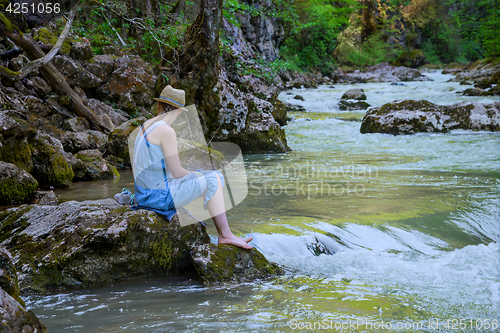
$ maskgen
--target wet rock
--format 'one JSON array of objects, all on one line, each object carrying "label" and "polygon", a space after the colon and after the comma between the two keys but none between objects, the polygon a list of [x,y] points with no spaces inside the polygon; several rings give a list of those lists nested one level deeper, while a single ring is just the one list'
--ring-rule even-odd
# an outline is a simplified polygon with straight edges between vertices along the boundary
[{"label": "wet rock", "polygon": [[413,50],[411,51],[407,51],[400,54],[396,61],[395,65],[398,66],[403,66],[413,68],[417,68],[424,65],[428,62],[424,54],[421,50]]},{"label": "wet rock", "polygon": [[64,150],[60,141],[46,134],[39,132],[30,143],[30,148],[32,152],[33,168],[32,174],[38,181],[40,185],[52,186],[62,188],[69,187],[74,176],[73,170],[64,157]]},{"label": "wet rock", "polygon": [[41,77],[35,76],[37,77],[32,77],[29,81],[34,89],[39,95],[39,96],[43,97],[51,92],[52,90],[51,86],[43,79]]},{"label": "wet rock", "polygon": [[63,125],[63,129],[71,131],[76,132],[89,130],[90,128],[88,121],[85,118],[81,117],[75,117],[64,120]]},{"label": "wet rock", "polygon": [[467,81],[463,80],[464,81],[460,81],[460,85],[470,85],[473,84]]},{"label": "wet rock", "polygon": [[108,163],[113,166],[118,170],[122,170],[127,168],[127,167],[124,162],[123,158],[120,158],[112,155],[108,155],[105,159],[107,163]]},{"label": "wet rock", "polygon": [[122,159],[125,165],[130,165],[130,159],[128,141],[129,136],[133,130],[142,125],[147,119],[144,117],[139,117],[130,120],[126,122],[115,128],[115,130],[110,134],[109,139],[107,143],[107,148],[108,154],[115,156]]},{"label": "wet rock", "polygon": [[128,115],[120,110],[114,109],[110,106],[96,99],[89,99],[85,102],[89,108],[94,111],[95,114],[100,115],[104,115],[108,116],[114,125],[114,126],[118,126],[125,122],[129,119]]},{"label": "wet rock", "polygon": [[23,301],[19,296],[19,289],[17,281],[17,272],[12,262],[12,258],[9,252],[5,248],[0,248],[0,320],[2,332],[8,333],[29,332],[35,332],[44,333],[48,330],[34,313],[26,309]]},{"label": "wet rock", "polygon": [[93,149],[95,150],[85,150],[77,153],[74,157],[78,160],[72,167],[74,174],[74,181],[81,181],[85,180],[89,181],[106,179],[111,178],[119,178],[120,175],[115,167],[107,162],[103,157],[101,151]]},{"label": "wet rock", "polygon": [[126,279],[173,275],[178,273],[193,270],[193,265],[190,253],[193,247],[210,242],[203,226],[195,221],[182,228],[176,216],[169,222],[153,212],[145,210],[132,211],[129,207],[120,206],[113,198],[103,200],[78,202],[72,201],[63,203],[57,206],[26,205],[0,212],[0,241],[13,254],[15,267],[23,272],[19,275],[19,284],[22,292],[36,291],[40,292],[52,289],[64,289],[103,284]]},{"label": "wet rock", "polygon": [[93,57],[93,53],[92,49],[89,44],[79,42],[75,42],[71,47],[71,49],[70,54],[72,58],[79,60],[87,60]]},{"label": "wet rock", "polygon": [[0,204],[17,204],[26,202],[38,188],[38,183],[36,179],[27,172],[19,168],[13,164],[0,161]]},{"label": "wet rock", "polygon": [[287,121],[287,112],[288,110],[284,103],[277,99],[272,103],[273,107],[272,114],[277,123],[281,126],[282,126],[286,125]]},{"label": "wet rock", "polygon": [[465,64],[463,68],[459,68],[454,71],[450,70],[443,70],[443,73],[452,74],[456,76],[449,81],[459,82],[466,81],[472,82],[476,84],[478,88],[485,89],[491,87],[492,84],[500,84],[500,65],[491,63],[484,64],[479,61],[469,65]]},{"label": "wet rock", "polygon": [[4,112],[0,113],[0,135],[4,136],[4,137],[13,135],[17,133],[20,130],[21,126],[13,119],[4,113],[2,113]]},{"label": "wet rock", "polygon": [[462,95],[467,96],[484,96],[485,92],[483,89],[477,88],[469,88],[462,92]]},{"label": "wet rock", "polygon": [[381,107],[375,108],[368,111],[363,119],[361,127],[361,133],[387,133],[395,135],[406,134],[411,134],[419,132],[446,132],[456,129],[485,130],[488,131],[500,131],[500,102],[489,104],[484,104],[469,102],[464,102],[446,106],[437,105],[426,101],[420,101],[406,100],[386,104]]},{"label": "wet rock", "polygon": [[263,279],[283,274],[283,270],[275,264],[269,263],[265,257],[255,249],[247,250],[228,245],[204,244],[194,247],[191,253],[196,270],[205,285],[217,285],[231,283],[238,283],[252,281],[258,279]]},{"label": "wet rock", "polygon": [[24,170],[28,172],[31,172],[33,168],[33,163],[31,158],[32,152],[30,146],[29,146],[27,137],[8,137],[0,142],[0,160],[9,163],[11,163]]},{"label": "wet rock", "polygon": [[61,73],[65,77],[67,81],[70,86],[75,86],[85,90],[90,88],[94,88],[100,86],[102,82],[100,79],[85,69],[81,66],[74,60],[66,56],[58,56],[53,57],[55,58],[51,61],[54,65]]},{"label": "wet rock", "polygon": [[33,195],[30,204],[51,205],[55,205],[58,203],[58,199],[56,195],[53,191],[49,190],[51,191],[36,191]]},{"label": "wet rock", "polygon": [[343,111],[360,110],[365,110],[369,108],[370,106],[371,105],[363,101],[346,100],[342,100],[337,104],[339,105],[339,109]]},{"label": "wet rock", "polygon": [[361,101],[362,100],[366,100],[366,96],[363,89],[353,89],[349,90],[342,95],[341,100],[357,100]]},{"label": "wet rock", "polygon": [[292,112],[305,112],[306,110],[303,106],[286,102],[285,101],[284,105],[287,109],[287,111]]},{"label": "wet rock", "polygon": [[295,95],[293,99],[304,101],[305,101],[304,97],[301,95],[297,95],[299,94]]},{"label": "wet rock", "polygon": [[108,139],[107,135],[98,131],[92,130],[87,131],[73,132],[67,134],[67,141],[63,142],[64,149],[65,151],[75,153],[82,150],[93,149],[97,149],[103,152],[106,148],[106,143]]}]

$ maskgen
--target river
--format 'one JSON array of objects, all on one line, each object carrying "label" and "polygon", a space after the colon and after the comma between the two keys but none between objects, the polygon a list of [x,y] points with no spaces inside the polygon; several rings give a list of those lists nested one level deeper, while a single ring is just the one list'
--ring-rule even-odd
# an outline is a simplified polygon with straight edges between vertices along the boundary
[{"label": "river", "polygon": [[[364,88],[369,105],[376,106],[399,99],[423,99],[443,105],[469,100],[490,103],[500,98],[466,97],[455,93],[468,87],[446,81],[452,77],[437,72],[425,74],[435,80],[428,82],[405,82],[403,86],[379,83],[326,86],[282,92],[279,99],[303,105],[307,112],[289,114],[295,119],[285,127],[289,145],[293,151],[287,154],[245,156],[250,193],[242,203],[227,213],[234,233],[255,236],[253,243],[268,259],[286,267],[287,275],[272,280],[225,287],[204,287],[192,276],[121,282],[109,286],[25,297],[28,308],[37,314],[52,332],[292,332],[303,328],[307,331],[375,332],[382,331],[425,331],[434,332],[479,331],[493,332],[500,317],[499,227],[500,221],[500,133],[457,131],[445,134],[421,134],[402,136],[383,134],[360,134],[359,130],[364,111],[339,111],[337,104],[343,92],[353,88]],[[120,180],[76,184],[69,190],[57,192],[61,201],[111,197],[123,187],[133,188],[131,173],[124,172]],[[306,101],[291,99],[299,92]],[[209,223],[208,232],[215,236],[215,228]]]}]

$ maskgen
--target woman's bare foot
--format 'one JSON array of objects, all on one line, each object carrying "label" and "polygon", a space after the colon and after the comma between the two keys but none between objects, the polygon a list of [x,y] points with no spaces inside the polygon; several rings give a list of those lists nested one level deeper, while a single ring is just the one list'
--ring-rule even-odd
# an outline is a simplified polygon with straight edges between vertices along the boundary
[{"label": "woman's bare foot", "polygon": [[247,243],[253,240],[253,236],[248,237],[250,238],[243,239],[238,237],[233,234],[231,236],[225,237],[219,236],[218,239],[218,244],[229,244],[237,246],[246,249],[252,249],[253,247]]}]

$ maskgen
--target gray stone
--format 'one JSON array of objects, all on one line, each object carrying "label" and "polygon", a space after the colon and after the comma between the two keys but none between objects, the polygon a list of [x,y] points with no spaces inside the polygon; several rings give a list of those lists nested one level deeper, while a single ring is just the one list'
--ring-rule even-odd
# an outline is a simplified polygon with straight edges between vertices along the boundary
[{"label": "gray stone", "polygon": [[71,131],[76,132],[89,130],[90,128],[88,121],[85,118],[81,117],[72,117],[74,118],[65,119],[63,123],[63,129]]},{"label": "gray stone", "polygon": [[30,202],[30,204],[50,205],[54,205],[58,203],[58,199],[55,193],[51,190],[47,191],[37,191],[33,194],[33,198]]},{"label": "gray stone", "polygon": [[29,62],[29,61],[28,57],[23,54],[20,54],[20,55],[14,58],[9,61],[9,68],[14,71],[19,71],[23,69]]},{"label": "gray stone", "polygon": [[36,77],[32,77],[29,81],[30,81],[32,86],[35,90],[40,96],[44,96],[50,93],[52,90],[51,86],[42,78],[37,76]]},{"label": "gray stone", "polygon": [[113,178],[119,178],[119,174],[115,167],[107,162],[102,156],[102,154],[99,150],[93,149],[95,150],[86,150],[79,152],[75,155],[77,162],[72,166],[75,176],[73,180],[76,181],[89,181],[106,179]]},{"label": "gray stone", "polygon": [[340,110],[344,111],[361,110],[365,110],[369,108],[370,106],[369,104],[363,101],[345,100],[341,100],[338,104]]},{"label": "gray stone", "polygon": [[[89,108],[94,111],[94,113],[101,116],[104,115],[108,116],[114,125],[114,126],[118,126],[127,121],[128,118],[119,113],[114,109],[110,106],[96,99],[89,99],[85,102]],[[121,110],[116,109],[120,112]]]},{"label": "gray stone", "polygon": [[75,86],[85,90],[85,89],[94,88],[100,86],[102,82],[100,79],[85,69],[81,66],[75,61],[65,56],[61,56],[57,55],[59,56],[55,56],[52,62],[57,69],[64,75],[67,81],[70,86]]},{"label": "gray stone", "polygon": [[70,53],[72,57],[78,60],[87,60],[92,58],[93,57],[93,53],[92,49],[89,44],[78,42],[77,42],[72,45]]},{"label": "gray stone", "polygon": [[446,106],[437,105],[426,101],[419,101],[408,100],[404,101],[397,101],[386,104],[381,107],[370,109],[363,119],[361,127],[361,133],[387,133],[395,135],[406,134],[413,134],[419,132],[448,132],[455,129],[464,129],[475,130],[496,131],[500,131],[500,102],[489,104],[484,104],[469,102],[463,102]]},{"label": "gray stone", "polygon": [[89,60],[84,62],[84,66],[87,70],[100,79],[104,82],[107,78],[109,74],[111,74],[114,69],[114,59],[108,54],[103,55],[97,55],[93,57],[93,58]]},{"label": "gray stone", "polygon": [[301,95],[298,94],[294,96],[294,99],[298,100],[305,101],[304,97]]},{"label": "gray stone", "polygon": [[363,89],[353,89],[349,90],[342,95],[341,100],[357,100],[361,101],[362,100],[366,100],[366,96]]},{"label": "gray stone", "polygon": [[287,109],[287,111],[303,112],[307,111],[306,110],[303,106],[286,102],[285,101],[284,105]]},{"label": "gray stone", "polygon": [[87,130],[89,131],[71,132],[67,134],[68,141],[64,145],[64,149],[69,152],[76,153],[83,150],[93,149],[97,149],[104,152],[106,148],[106,143],[108,139],[107,135],[98,131],[92,130]]}]

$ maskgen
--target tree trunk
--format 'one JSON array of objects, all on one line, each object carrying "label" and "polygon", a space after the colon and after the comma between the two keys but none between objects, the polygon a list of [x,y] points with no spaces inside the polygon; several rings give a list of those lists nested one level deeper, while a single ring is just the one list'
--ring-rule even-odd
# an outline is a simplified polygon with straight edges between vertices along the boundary
[{"label": "tree trunk", "polygon": [[179,15],[181,12],[185,4],[186,0],[178,0],[176,4],[170,12],[169,23],[171,25],[175,24]]},{"label": "tree trunk", "polygon": [[198,110],[205,122],[204,124],[205,134],[208,134],[215,130],[218,123],[219,99],[218,95],[212,91],[218,80],[219,72],[218,64],[220,51],[219,44],[219,30],[221,25],[223,0],[201,0],[200,11],[194,23],[188,28],[183,45],[179,51],[180,67],[180,71],[178,74],[180,88],[186,90],[187,104],[195,103]]}]

